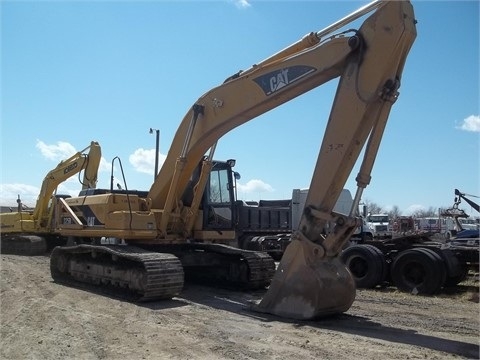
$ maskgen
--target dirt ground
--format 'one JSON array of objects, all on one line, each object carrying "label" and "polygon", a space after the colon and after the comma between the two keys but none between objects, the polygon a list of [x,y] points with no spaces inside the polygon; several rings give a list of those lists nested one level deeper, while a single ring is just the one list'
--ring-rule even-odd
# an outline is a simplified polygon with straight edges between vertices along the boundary
[{"label": "dirt ground", "polygon": [[373,290],[358,290],[356,299],[350,310],[345,314],[315,321],[291,321],[252,312],[248,309],[250,302],[261,299],[263,291],[243,293],[187,284],[180,296],[168,301],[140,304],[130,303],[53,283],[50,276],[48,256],[28,257],[1,255],[1,325],[0,358],[5,359],[290,359],[418,359],[479,358],[479,302],[472,300],[478,290],[478,283],[451,294],[432,297],[424,297],[401,293],[393,289]]}]

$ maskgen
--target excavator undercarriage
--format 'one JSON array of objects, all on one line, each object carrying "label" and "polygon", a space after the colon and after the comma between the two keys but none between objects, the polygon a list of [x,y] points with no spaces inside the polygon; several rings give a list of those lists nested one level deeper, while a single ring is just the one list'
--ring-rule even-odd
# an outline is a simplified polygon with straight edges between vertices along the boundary
[{"label": "excavator undercarriage", "polygon": [[275,272],[275,264],[273,258],[264,252],[243,250],[229,246],[219,244],[194,243],[190,244],[164,245],[157,247],[145,247],[157,251],[164,251],[173,254],[179,258],[184,269],[186,279],[189,280],[210,285],[229,287],[246,290],[262,289],[269,285]]},{"label": "excavator undercarriage", "polygon": [[51,271],[52,277],[56,282],[83,287],[94,288],[115,296],[134,301],[151,301],[171,298],[179,293],[183,287],[184,281],[184,275],[182,266],[178,258],[170,254],[149,252],[135,246],[117,246],[113,245],[103,246],[82,244],[77,246],[67,247],[56,247],[51,254]]},{"label": "excavator undercarriage", "polygon": [[65,247],[56,247],[51,254],[51,271],[53,279],[57,282],[66,284],[92,288],[99,285],[102,292],[135,301],[152,301],[171,298],[180,293],[185,280],[212,286],[235,287],[236,289],[251,290],[264,288],[269,285],[275,270],[275,263],[267,253],[243,250],[219,244],[198,244],[158,245],[146,245],[142,247],[126,245],[91,245],[87,244]]}]

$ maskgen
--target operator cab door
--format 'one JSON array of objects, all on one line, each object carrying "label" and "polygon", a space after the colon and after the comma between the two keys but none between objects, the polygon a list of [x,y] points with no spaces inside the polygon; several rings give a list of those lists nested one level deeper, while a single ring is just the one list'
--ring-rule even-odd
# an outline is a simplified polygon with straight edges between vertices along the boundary
[{"label": "operator cab door", "polygon": [[234,228],[234,210],[233,206],[234,202],[234,187],[233,185],[231,168],[225,163],[215,162],[210,174],[210,178],[207,183],[204,195],[203,209],[204,217],[204,228],[212,230],[212,229],[225,230]]}]

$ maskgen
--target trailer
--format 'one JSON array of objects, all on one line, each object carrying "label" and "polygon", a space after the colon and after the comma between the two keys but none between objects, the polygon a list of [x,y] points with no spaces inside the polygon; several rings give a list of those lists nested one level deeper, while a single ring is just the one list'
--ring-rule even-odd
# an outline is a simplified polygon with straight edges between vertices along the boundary
[{"label": "trailer", "polygon": [[[405,232],[394,237],[383,239],[366,234],[360,229],[352,237],[348,246],[340,255],[352,274],[358,288],[372,288],[384,286],[394,286],[402,291],[418,294],[428,295],[440,292],[443,288],[457,285],[466,278],[470,270],[478,272],[479,260],[478,240],[470,239],[463,241],[457,238],[447,241],[438,241],[432,240],[434,233],[425,231],[410,234]],[[265,251],[276,260],[280,259],[289,243],[291,234],[298,226],[297,214],[303,209],[302,201],[308,190],[294,189],[292,195],[292,199],[278,200],[264,200],[249,203],[242,201],[236,201],[236,231],[238,238],[238,246],[243,249]],[[334,211],[346,213],[350,208],[353,200],[349,191],[344,189]]]}]

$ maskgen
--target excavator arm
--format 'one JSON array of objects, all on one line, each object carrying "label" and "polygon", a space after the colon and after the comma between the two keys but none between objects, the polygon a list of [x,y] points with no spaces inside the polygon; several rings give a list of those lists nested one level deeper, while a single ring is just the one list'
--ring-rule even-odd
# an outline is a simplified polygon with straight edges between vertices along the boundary
[{"label": "excavator arm", "polygon": [[455,226],[455,230],[459,231],[464,230],[462,225],[459,219],[462,218],[468,218],[469,216],[464,210],[459,208],[459,206],[463,200],[475,210],[480,213],[480,206],[472,200],[466,197],[471,196],[475,197],[477,196],[466,194],[461,192],[457,189],[455,189],[454,192],[455,193],[454,204],[451,208],[446,209],[442,211],[441,216],[454,218]]},{"label": "excavator arm", "polygon": [[[343,70],[311,183],[308,195],[298,231],[293,235],[293,239],[278,268],[269,290],[258,306],[258,310],[292,318],[312,318],[345,311],[349,309],[355,298],[355,286],[349,271],[345,269],[338,256],[344,246],[359,224],[354,216],[364,188],[370,183],[370,176],[392,105],[396,101],[402,73],[406,58],[416,36],[415,22],[413,10],[409,2],[381,2],[378,10],[365,21],[356,35],[359,39],[359,53],[351,57]],[[349,216],[333,213],[332,209],[364,146],[365,152],[357,178],[357,190]],[[335,224],[327,236],[322,233],[328,221]]]},{"label": "excavator arm", "polygon": [[455,189],[455,196],[456,196],[455,200],[455,204],[458,206],[460,203],[462,199],[469,205],[478,212],[480,213],[480,207],[477,203],[466,197],[468,196],[472,196],[474,195],[469,195],[461,192],[457,189]]},{"label": "excavator arm", "polygon": [[[73,155],[69,158],[59,163],[56,168],[50,171],[45,177],[33,213],[33,219],[36,219],[39,227],[44,228],[49,221],[50,215],[48,209],[48,205],[51,198],[60,184],[69,178],[83,170],[84,170],[82,185],[82,189],[95,188],[97,181],[97,173],[101,158],[101,146],[96,142],[92,141],[89,146]],[[89,151],[88,154],[84,152]]]},{"label": "excavator arm", "polygon": [[[376,1],[323,30],[311,33],[292,45],[249,69],[233,75],[221,85],[211,90],[198,99],[184,118],[176,133],[164,164],[149,192],[150,209],[162,209],[157,220],[157,227],[161,233],[166,234],[171,215],[182,206],[181,199],[193,172],[210,148],[210,153],[207,159],[211,159],[217,141],[230,130],[294,98],[335,78],[340,78],[338,88],[310,188],[316,188],[308,196],[306,208],[328,214],[333,207],[367,139],[369,139],[363,165],[357,178],[359,187],[356,198],[358,204],[362,189],[370,182],[370,174],[391,107],[397,98],[401,75],[406,57],[416,35],[415,22],[411,3],[404,1],[398,2]],[[305,235],[314,242],[324,242],[318,237],[328,219],[318,218],[313,222],[305,216],[302,223]],[[359,30],[352,30],[338,34],[332,32],[373,10],[377,10],[363,24]],[[334,241],[336,249],[341,245]],[[330,253],[339,251],[329,248]]]},{"label": "excavator arm", "polygon": [[[358,224],[354,214],[363,190],[370,183],[370,176],[391,108],[398,96],[398,90],[406,58],[416,36],[416,31],[413,7],[408,1],[375,1],[321,31],[308,34],[303,39],[248,69],[231,76],[221,85],[209,91],[197,100],[179,126],[164,164],[148,194],[150,208],[157,209],[156,220],[160,236],[166,236],[176,215],[181,213],[183,194],[194,170],[202,160],[207,169],[204,176],[208,176],[208,169],[217,141],[230,130],[294,98],[335,78],[339,78],[339,83],[311,182],[310,189],[299,227],[284,255],[267,293],[255,310],[287,317],[305,319],[345,311],[351,306],[355,296],[355,286],[351,274],[340,261],[338,255]],[[357,190],[350,216],[335,214],[332,210],[362,150],[366,149],[357,179]],[[358,18],[372,12],[358,30],[350,30],[336,34],[334,32]],[[323,234],[325,226],[332,221],[335,225],[327,237]],[[198,200],[203,191],[203,186],[196,186]],[[188,225],[182,232],[188,235]]]}]

